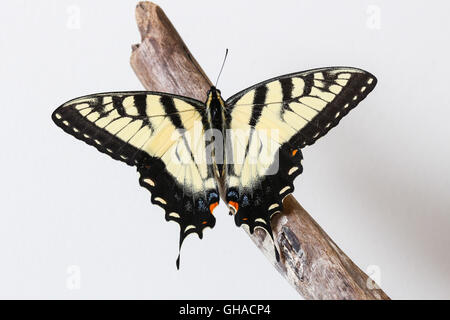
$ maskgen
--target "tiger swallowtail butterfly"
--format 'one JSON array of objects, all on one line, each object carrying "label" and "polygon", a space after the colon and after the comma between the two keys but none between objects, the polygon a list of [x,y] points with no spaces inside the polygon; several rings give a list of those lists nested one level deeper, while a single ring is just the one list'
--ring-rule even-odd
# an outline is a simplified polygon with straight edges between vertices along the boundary
[{"label": "tiger swallowtail butterfly", "polygon": [[[338,124],[340,120],[372,91],[377,81],[373,75],[365,71],[349,67],[329,67],[289,74],[267,80],[241,91],[224,101],[219,90],[212,86],[208,92],[206,102],[167,93],[147,91],[101,93],[85,96],[68,101],[54,111],[51,119],[66,132],[87,143],[115,159],[136,167],[140,175],[139,184],[151,192],[151,201],[164,209],[166,221],[173,220],[180,225],[180,248],[186,236],[194,232],[202,239],[204,229],[216,225],[213,213],[221,198],[226,202],[237,226],[247,225],[251,233],[257,228],[263,228],[272,238],[271,217],[283,209],[283,199],[294,190],[293,180],[302,172],[302,148],[312,144]],[[279,255],[275,247],[277,260]]]}]

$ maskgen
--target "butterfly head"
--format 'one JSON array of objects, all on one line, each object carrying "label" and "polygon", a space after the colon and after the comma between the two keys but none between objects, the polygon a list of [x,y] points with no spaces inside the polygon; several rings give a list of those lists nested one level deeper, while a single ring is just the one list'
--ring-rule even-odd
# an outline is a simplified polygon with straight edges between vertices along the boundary
[{"label": "butterfly head", "polygon": [[223,100],[221,96],[221,91],[216,88],[215,86],[211,86],[210,90],[207,93],[207,100],[206,104],[208,107],[216,104],[221,105],[223,105]]},{"label": "butterfly head", "polygon": [[216,96],[221,94],[220,90],[219,90],[214,86],[210,86],[212,87],[208,90],[208,94],[207,92],[208,98],[211,95],[213,95],[215,98]]}]

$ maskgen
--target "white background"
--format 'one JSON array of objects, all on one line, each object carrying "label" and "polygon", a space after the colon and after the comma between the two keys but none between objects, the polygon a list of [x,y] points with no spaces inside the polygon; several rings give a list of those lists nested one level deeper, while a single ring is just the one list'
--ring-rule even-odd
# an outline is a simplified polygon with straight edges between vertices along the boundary
[{"label": "white background", "polygon": [[[130,45],[140,41],[134,18],[135,1],[10,1],[0,3],[0,119],[0,298],[143,298],[296,299],[300,297],[275,270],[242,230],[235,227],[223,204],[215,212],[217,219],[216,228],[207,231],[202,242],[195,236],[189,237],[183,246],[181,271],[175,269],[179,235],[178,224],[165,222],[162,209],[151,204],[148,191],[139,187],[135,170],[100,153],[57,128],[50,119],[51,112],[62,103],[74,97],[95,92],[143,89],[129,65]],[[216,78],[226,47],[231,51],[219,85],[225,98],[248,86],[274,76],[321,66],[346,65],[364,68],[377,76],[379,85],[339,126],[313,146],[304,150],[304,172],[296,181],[295,196],[344,251],[362,268],[381,280],[381,287],[393,298],[450,298],[450,162],[449,25],[447,1],[366,1],[158,1],[210,78]]]}]

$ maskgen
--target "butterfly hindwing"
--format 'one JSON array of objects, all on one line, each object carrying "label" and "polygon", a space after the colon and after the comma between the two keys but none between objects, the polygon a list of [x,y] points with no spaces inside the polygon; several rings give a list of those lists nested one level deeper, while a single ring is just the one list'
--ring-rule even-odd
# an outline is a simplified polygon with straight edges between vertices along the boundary
[{"label": "butterfly hindwing", "polygon": [[[317,69],[286,75],[268,80],[251,87],[233,96],[226,101],[227,109],[226,127],[232,131],[241,130],[241,134],[236,134],[237,138],[228,137],[228,142],[231,146],[226,154],[226,199],[231,211],[235,213],[236,225],[247,224],[252,232],[255,227],[262,227],[272,236],[270,219],[273,214],[282,210],[282,199],[294,190],[293,180],[302,172],[302,148],[313,143],[338,124],[342,118],[372,91],[376,83],[376,78],[368,72],[359,69],[346,67],[333,67]],[[242,156],[235,155],[239,148],[248,152]],[[247,129],[250,133],[242,134]]]},{"label": "butterfly hindwing", "polygon": [[[167,220],[176,221],[180,226],[180,245],[188,234],[196,232],[201,238],[204,227],[214,227],[215,221],[212,211],[219,201],[218,191],[211,164],[204,161],[206,151],[202,133],[208,126],[205,116],[205,105],[199,101],[174,95],[154,92],[119,92],[90,95],[72,100],[59,107],[52,115],[54,122],[68,133],[116,159],[135,166],[140,174],[139,184],[152,192],[151,201],[165,210]],[[200,123],[200,134],[193,133]]]}]

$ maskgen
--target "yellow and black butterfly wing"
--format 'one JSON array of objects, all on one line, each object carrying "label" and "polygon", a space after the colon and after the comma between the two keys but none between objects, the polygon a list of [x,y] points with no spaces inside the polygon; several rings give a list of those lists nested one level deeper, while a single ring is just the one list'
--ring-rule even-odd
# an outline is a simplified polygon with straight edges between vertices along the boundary
[{"label": "yellow and black butterfly wing", "polygon": [[231,210],[235,215],[236,225],[247,224],[252,232],[255,227],[265,228],[271,235],[270,219],[273,214],[282,210],[282,199],[294,190],[293,180],[302,172],[302,154],[300,149],[313,143],[338,124],[340,120],[372,91],[377,81],[373,75],[363,70],[347,67],[330,67],[295,73],[271,79],[251,87],[233,96],[226,101],[227,109],[226,127],[232,132],[227,136],[226,169],[226,200]]},{"label": "yellow and black butterfly wing", "polygon": [[212,165],[205,161],[206,150],[202,132],[207,129],[207,123],[204,104],[196,100],[169,94],[153,92],[120,92],[90,95],[72,100],[62,105],[53,113],[52,118],[56,124],[68,133],[116,159],[136,167],[140,175],[139,183],[151,192],[151,201],[165,210],[166,220],[176,221],[180,226],[180,245],[188,234],[196,232],[201,239],[204,227],[214,227],[215,219],[212,212],[219,200],[217,185],[214,176]]}]

